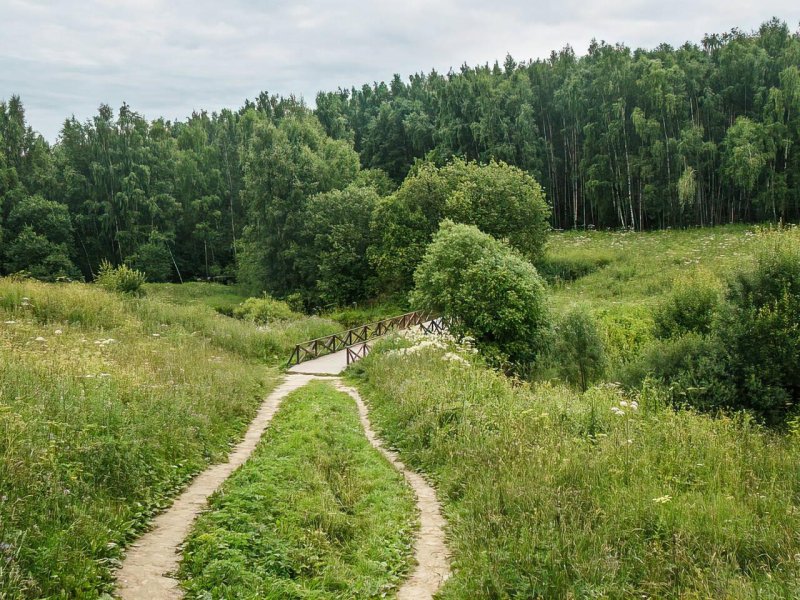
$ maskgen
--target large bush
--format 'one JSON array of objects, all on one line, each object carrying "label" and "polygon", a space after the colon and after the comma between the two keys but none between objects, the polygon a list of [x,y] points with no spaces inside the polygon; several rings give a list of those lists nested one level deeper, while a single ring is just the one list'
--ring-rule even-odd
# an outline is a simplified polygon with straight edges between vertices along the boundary
[{"label": "large bush", "polygon": [[142,287],[146,281],[146,275],[142,272],[131,268],[124,264],[116,267],[107,261],[102,261],[96,280],[96,283],[110,291],[140,296],[145,294]]},{"label": "large bush", "polygon": [[370,258],[386,288],[407,289],[411,287],[414,271],[421,261],[427,247],[440,222],[445,218],[461,223],[470,224],[498,239],[505,239],[527,259],[535,261],[541,258],[548,227],[549,210],[541,187],[530,175],[515,167],[493,161],[485,166],[457,159],[440,169],[429,163],[420,164],[405,180],[398,190],[378,204],[372,223],[376,242],[370,251]]},{"label": "large bush", "polygon": [[67,206],[36,195],[22,197],[11,209],[6,224],[4,257],[6,272],[12,273],[24,271],[39,279],[50,280],[63,276],[78,277],[78,272],[73,263],[73,227]]},{"label": "large bush", "polygon": [[289,305],[285,302],[274,299],[265,294],[259,298],[249,298],[233,309],[233,316],[240,319],[251,321],[258,324],[263,325],[277,321],[284,321],[299,317],[297,313],[293,312]]},{"label": "large bush", "polygon": [[771,422],[782,420],[794,410],[800,398],[800,282],[800,231],[793,229],[786,231],[763,232],[752,265],[741,270],[731,282],[727,297],[729,306],[720,319],[715,332],[725,358],[727,376],[737,390],[736,401],[737,406],[755,411]]},{"label": "large bush", "polygon": [[535,268],[505,243],[497,240],[473,226],[444,221],[414,275],[416,286],[412,301],[417,308],[436,311],[452,319],[453,334],[472,336],[485,353],[497,360],[509,360],[516,363],[530,362],[537,358],[547,320],[545,304],[545,287]]}]

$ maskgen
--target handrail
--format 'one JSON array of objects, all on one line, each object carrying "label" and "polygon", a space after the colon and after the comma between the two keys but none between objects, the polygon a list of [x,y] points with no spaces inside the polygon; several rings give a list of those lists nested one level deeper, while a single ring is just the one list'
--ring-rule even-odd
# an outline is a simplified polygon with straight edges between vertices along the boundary
[{"label": "handrail", "polygon": [[358,344],[364,344],[370,340],[390,332],[406,329],[415,326],[421,326],[425,329],[425,324],[431,320],[431,314],[424,311],[415,311],[353,328],[342,332],[296,344],[287,364],[288,367],[342,350]]}]

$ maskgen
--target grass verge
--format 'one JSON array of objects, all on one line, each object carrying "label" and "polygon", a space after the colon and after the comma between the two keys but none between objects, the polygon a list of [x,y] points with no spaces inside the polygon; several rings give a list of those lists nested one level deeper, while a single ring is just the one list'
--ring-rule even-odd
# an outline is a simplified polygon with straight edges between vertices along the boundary
[{"label": "grass verge", "polygon": [[209,512],[201,516],[187,542],[180,573],[190,598],[345,599],[389,597],[409,567],[415,515],[414,497],[403,478],[366,440],[352,399],[325,383],[313,382],[288,396],[250,460],[226,482],[213,498]]},{"label": "grass verge", "polygon": [[353,369],[375,424],[389,444],[397,447],[407,465],[430,474],[437,483],[449,523],[448,537],[453,555],[454,575],[439,594],[441,599],[548,598],[791,598],[800,597],[800,436],[773,434],[744,417],[713,417],[667,408],[658,393],[646,389],[638,398],[625,397],[615,385],[595,387],[581,397],[565,387],[516,385],[502,376],[429,345],[412,351],[382,352],[379,347]]}]

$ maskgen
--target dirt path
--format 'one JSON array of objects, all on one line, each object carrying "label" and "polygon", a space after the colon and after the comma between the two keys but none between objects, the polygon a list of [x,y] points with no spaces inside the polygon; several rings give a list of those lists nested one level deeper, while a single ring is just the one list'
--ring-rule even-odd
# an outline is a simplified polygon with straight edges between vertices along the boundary
[{"label": "dirt path", "polygon": [[165,512],[154,519],[152,529],[130,546],[117,576],[117,595],[124,600],[170,600],[182,598],[183,594],[176,579],[171,577],[178,567],[180,559],[179,548],[188,535],[195,519],[206,506],[208,497],[252,454],[266,428],[285,397],[314,379],[325,379],[335,382],[337,388],[351,396],[357,404],[360,418],[367,438],[404,476],[416,495],[421,524],[415,543],[415,557],[417,564],[409,579],[398,590],[398,600],[429,600],[449,575],[448,555],[444,537],[444,520],[433,488],[419,475],[407,469],[395,453],[386,449],[377,437],[371,427],[366,406],[355,389],[345,386],[341,379],[305,374],[290,374],[266,399],[248,429],[242,442],[231,451],[227,462],[214,465],[199,475]]},{"label": "dirt path", "polygon": [[417,600],[430,599],[450,575],[448,552],[445,541],[444,529],[445,523],[434,489],[423,477],[407,468],[395,452],[386,449],[371,427],[367,408],[357,391],[337,380],[336,388],[348,394],[355,400],[366,436],[372,445],[381,452],[404,477],[415,493],[420,514],[420,528],[415,541],[415,557],[417,564],[411,575],[398,591],[397,600]]},{"label": "dirt path", "polygon": [[235,469],[242,465],[253,451],[284,397],[312,380],[314,376],[294,375],[285,379],[265,400],[248,429],[243,440],[230,453],[227,462],[214,465],[196,477],[189,487],[177,498],[171,507],[154,519],[152,529],[129,548],[121,568],[117,573],[117,594],[124,600],[168,600],[181,598],[182,594],[177,581],[170,576],[178,567],[180,556],[178,548],[187,536],[197,515],[206,507],[207,499]]}]

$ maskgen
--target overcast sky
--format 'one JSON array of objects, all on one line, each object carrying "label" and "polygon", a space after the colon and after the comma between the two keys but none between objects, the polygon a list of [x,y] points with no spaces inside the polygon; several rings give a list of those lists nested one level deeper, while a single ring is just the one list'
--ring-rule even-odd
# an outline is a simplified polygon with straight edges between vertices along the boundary
[{"label": "overcast sky", "polygon": [[183,119],[195,109],[235,108],[262,91],[303,96],[312,105],[317,91],[347,87],[435,68],[442,73],[465,62],[470,65],[501,60],[510,52],[518,61],[545,56],[569,43],[582,55],[592,37],[612,43],[623,42],[632,47],[652,47],[664,41],[677,45],[687,40],[698,41],[705,33],[722,32],[736,26],[749,31],[774,15],[786,21],[794,32],[800,21],[799,0],[543,0],[397,0],[276,1],[236,0],[0,0],[0,100],[15,94],[22,96],[30,124],[53,142],[65,117],[73,114],[82,121],[92,116],[101,102],[116,108],[124,101],[149,118]]}]

